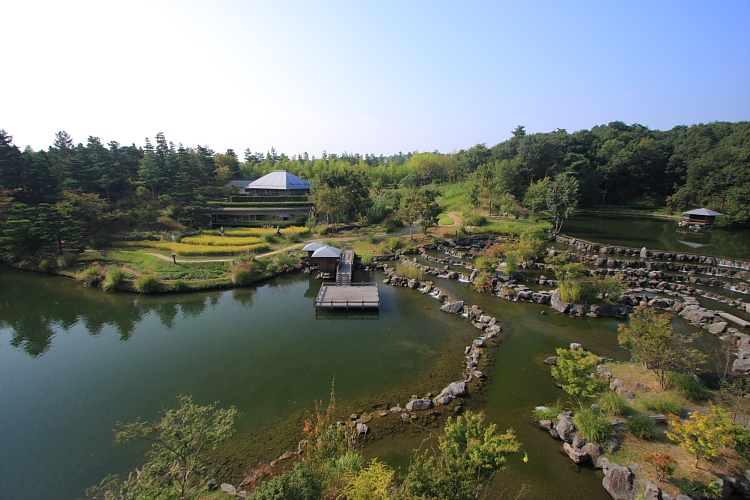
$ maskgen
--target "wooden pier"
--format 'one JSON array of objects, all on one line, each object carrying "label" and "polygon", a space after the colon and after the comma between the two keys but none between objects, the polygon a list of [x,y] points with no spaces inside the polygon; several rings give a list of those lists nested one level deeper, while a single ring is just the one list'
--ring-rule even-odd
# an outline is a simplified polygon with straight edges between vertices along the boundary
[{"label": "wooden pier", "polygon": [[378,291],[376,282],[364,283],[352,283],[351,279],[354,260],[354,251],[348,250],[343,252],[339,260],[335,283],[323,283],[315,302],[315,308],[338,308],[342,309],[361,308],[379,308],[380,304]]}]

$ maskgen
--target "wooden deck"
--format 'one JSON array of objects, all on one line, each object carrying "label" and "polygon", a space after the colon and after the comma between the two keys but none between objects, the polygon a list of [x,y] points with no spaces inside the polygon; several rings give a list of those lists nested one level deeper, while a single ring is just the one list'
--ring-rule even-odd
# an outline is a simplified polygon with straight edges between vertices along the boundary
[{"label": "wooden deck", "polygon": [[323,283],[315,302],[315,308],[339,308],[343,309],[360,308],[380,308],[379,295],[376,283],[352,283],[351,278],[354,259],[354,251],[348,250],[342,253],[338,266],[335,283]]},{"label": "wooden deck", "polygon": [[315,302],[315,307],[320,308],[342,308],[346,309],[359,308],[380,308],[379,295],[376,283],[353,283],[347,286],[342,286],[324,283]]}]

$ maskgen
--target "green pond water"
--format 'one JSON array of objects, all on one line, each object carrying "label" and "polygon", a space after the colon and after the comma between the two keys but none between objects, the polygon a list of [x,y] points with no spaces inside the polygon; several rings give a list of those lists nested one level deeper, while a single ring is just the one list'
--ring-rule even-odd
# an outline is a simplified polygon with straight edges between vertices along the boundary
[{"label": "green pond water", "polygon": [[642,217],[626,217],[607,215],[582,214],[567,219],[560,233],[577,238],[605,244],[638,248],[645,247],[652,249],[744,259],[750,259],[750,231],[714,229],[709,231],[698,232],[678,227],[677,221],[672,220]]}]

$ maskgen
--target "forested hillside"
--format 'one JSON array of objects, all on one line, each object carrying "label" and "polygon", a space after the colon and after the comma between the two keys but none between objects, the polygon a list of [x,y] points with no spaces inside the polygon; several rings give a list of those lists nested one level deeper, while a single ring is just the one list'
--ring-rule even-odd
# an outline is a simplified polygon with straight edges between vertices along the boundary
[{"label": "forested hillside", "polygon": [[[614,122],[573,133],[560,129],[547,133],[527,134],[523,126],[517,128],[510,139],[490,147],[483,144],[449,154],[417,152],[387,156],[370,154],[326,154],[316,158],[306,152],[289,156],[272,149],[264,154],[246,149],[241,157],[232,150],[217,154],[207,146],[177,146],[159,132],[154,144],[147,139],[143,145],[102,144],[94,135],[78,145],[65,131],[58,132],[48,150],[19,149],[7,131],[0,130],[0,224],[10,220],[37,218],[40,210],[48,217],[84,217],[85,203],[94,203],[97,211],[121,210],[126,217],[154,217],[154,211],[166,209],[189,224],[200,225],[207,201],[228,195],[223,185],[232,178],[254,179],[276,169],[285,169],[313,182],[318,196],[337,192],[355,194],[344,211],[350,217],[364,216],[383,199],[384,188],[401,187],[411,188],[461,181],[467,205],[477,207],[483,198],[496,208],[515,203],[537,212],[540,191],[545,191],[554,179],[564,177],[577,179],[579,203],[585,206],[611,205],[648,208],[668,207],[674,211],[705,206],[728,214],[720,222],[734,226],[750,226],[750,122],[723,122],[675,127],[668,131],[651,130],[643,125]],[[56,207],[62,210],[62,215],[54,213]]]}]

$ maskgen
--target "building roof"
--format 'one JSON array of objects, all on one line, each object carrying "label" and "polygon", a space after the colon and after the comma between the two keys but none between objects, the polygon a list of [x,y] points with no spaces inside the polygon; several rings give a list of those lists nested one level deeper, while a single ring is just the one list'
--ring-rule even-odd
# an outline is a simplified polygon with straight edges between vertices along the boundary
[{"label": "building roof", "polygon": [[339,258],[343,250],[337,248],[326,245],[325,247],[321,247],[312,254],[311,257],[320,258]]},{"label": "building roof", "polygon": [[320,242],[312,242],[305,246],[302,250],[305,251],[314,251],[327,246],[329,246],[325,244]]},{"label": "building roof", "polygon": [[267,189],[290,190],[310,190],[311,184],[295,175],[283,170],[276,170],[252,182],[246,187],[249,189]]},{"label": "building roof", "polygon": [[226,184],[225,187],[233,187],[244,188],[249,184],[255,181],[253,180],[255,179],[233,179]]},{"label": "building roof", "polygon": [[692,210],[692,211],[685,212],[683,213],[689,215],[712,216],[720,216],[724,215],[724,214],[705,208],[699,208],[701,209]]}]

